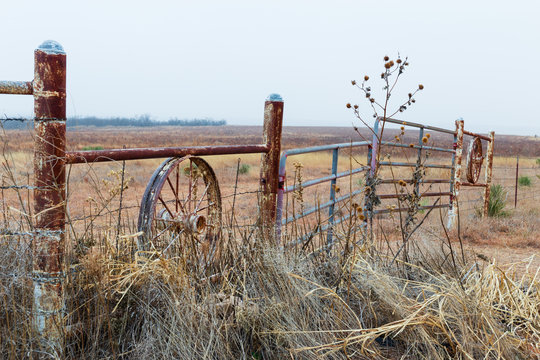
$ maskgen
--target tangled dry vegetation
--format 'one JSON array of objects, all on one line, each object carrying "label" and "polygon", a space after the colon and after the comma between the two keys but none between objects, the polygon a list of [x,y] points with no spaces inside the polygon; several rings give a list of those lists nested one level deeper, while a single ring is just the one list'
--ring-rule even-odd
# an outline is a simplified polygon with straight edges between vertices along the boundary
[{"label": "tangled dry vegetation", "polygon": [[[454,266],[447,255],[417,247],[409,263],[393,262],[372,246],[357,245],[344,254],[339,250],[314,257],[301,252],[284,252],[255,234],[236,230],[228,240],[228,245],[212,278],[192,270],[183,260],[138,255],[132,262],[130,255],[119,256],[105,239],[87,251],[71,268],[68,275],[67,308],[69,327],[66,337],[66,357],[71,358],[121,358],[128,359],[171,358],[194,359],[390,359],[399,358],[428,359],[529,359],[540,354],[540,283],[539,268],[517,273],[512,268],[503,270],[493,263],[476,264],[471,258]],[[0,303],[0,350],[5,358],[24,358],[39,351],[34,344],[28,315],[31,310],[31,282],[28,278],[28,239],[20,238],[18,242],[3,242],[0,254],[1,274]]]}]

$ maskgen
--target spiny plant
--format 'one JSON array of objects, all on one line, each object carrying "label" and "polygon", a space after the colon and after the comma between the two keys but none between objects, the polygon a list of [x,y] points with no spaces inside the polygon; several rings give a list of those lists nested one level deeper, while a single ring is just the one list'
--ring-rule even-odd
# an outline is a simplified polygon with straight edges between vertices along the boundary
[{"label": "spiny plant", "polygon": [[504,217],[510,214],[504,210],[506,203],[507,193],[503,186],[499,184],[495,184],[490,186],[490,192],[488,204],[488,216],[493,217]]},{"label": "spiny plant", "polygon": [[[402,59],[399,54],[394,61],[388,56],[384,56],[384,71],[380,74],[383,84],[381,98],[375,96],[375,86],[370,84],[370,75],[365,75],[360,83],[352,79],[351,84],[362,92],[371,110],[371,116],[382,125],[377,131],[369,124],[365,115],[361,114],[360,105],[347,103],[345,107],[352,109],[354,116],[358,120],[372,132],[375,140],[381,145],[387,119],[403,112],[416,103],[416,94],[424,89],[424,84],[419,84],[417,88],[409,92],[404,100],[399,101],[396,106],[391,103],[392,96],[401,77],[409,65],[408,58]],[[398,195],[399,208],[404,201],[408,210],[404,219],[399,211],[401,229],[403,240],[403,246],[407,248],[407,242],[414,231],[421,195],[418,186],[425,175],[425,169],[423,164],[429,156],[429,152],[423,152],[424,158],[418,158],[416,166],[411,181],[411,186],[407,187],[407,182],[402,179],[398,184],[394,184],[394,190]],[[381,203],[379,198],[375,193],[375,189],[380,182],[379,175],[381,156],[390,158],[390,154],[384,154],[380,145],[374,153],[376,166],[366,173],[365,189],[366,195],[366,212],[371,216],[374,207]],[[395,136],[395,143],[402,143],[405,127],[401,125],[400,134]],[[422,145],[428,143],[430,135],[426,134],[422,139]],[[369,141],[360,133],[355,125],[354,129],[365,141]],[[372,218],[369,218],[370,227],[372,228]],[[407,249],[403,255],[407,260]],[[415,147],[414,143],[410,145],[411,149]],[[392,170],[392,177],[396,179]]]}]

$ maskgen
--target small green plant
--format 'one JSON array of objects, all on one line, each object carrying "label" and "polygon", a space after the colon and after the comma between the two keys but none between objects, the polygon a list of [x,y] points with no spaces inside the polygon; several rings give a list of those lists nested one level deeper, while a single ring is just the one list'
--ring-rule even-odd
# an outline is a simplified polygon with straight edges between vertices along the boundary
[{"label": "small green plant", "polygon": [[530,177],[526,176],[521,176],[518,178],[518,182],[519,186],[531,186],[531,181]]},{"label": "small green plant", "polygon": [[540,158],[537,158],[536,160],[536,164],[540,166]]},{"label": "small green plant", "polygon": [[503,186],[499,184],[491,185],[490,190],[489,200],[488,207],[488,216],[493,217],[505,217],[509,215],[509,212],[504,210],[506,203],[507,193]]},{"label": "small green plant", "polygon": [[91,150],[103,150],[104,148],[103,146],[99,145],[95,145],[93,146],[84,146],[83,149],[84,151]]},{"label": "small green plant", "polygon": [[239,174],[246,174],[250,172],[251,166],[248,164],[242,164],[239,168],[238,170]]},{"label": "small green plant", "polygon": [[[430,205],[429,200],[424,198],[420,200],[419,206],[421,207]],[[420,209],[417,211],[421,214],[424,214],[426,210],[424,209]]]}]

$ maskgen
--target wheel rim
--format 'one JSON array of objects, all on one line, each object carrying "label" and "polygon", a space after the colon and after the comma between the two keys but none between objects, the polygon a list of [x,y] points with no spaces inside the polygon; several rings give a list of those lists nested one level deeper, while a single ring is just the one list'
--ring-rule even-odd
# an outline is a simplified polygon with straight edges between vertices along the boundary
[{"label": "wheel rim", "polygon": [[475,137],[473,141],[470,142],[468,151],[467,160],[467,180],[471,183],[475,184],[478,180],[480,175],[483,162],[483,156],[482,143],[479,137]]},{"label": "wheel rim", "polygon": [[221,198],[218,183],[214,171],[204,159],[188,156],[181,158],[170,158],[163,162],[155,171],[147,187],[142,199],[139,217],[138,230],[143,233],[138,240],[139,251],[152,252],[167,258],[186,258],[191,264],[198,263],[207,266],[219,255],[219,243],[221,223]]}]

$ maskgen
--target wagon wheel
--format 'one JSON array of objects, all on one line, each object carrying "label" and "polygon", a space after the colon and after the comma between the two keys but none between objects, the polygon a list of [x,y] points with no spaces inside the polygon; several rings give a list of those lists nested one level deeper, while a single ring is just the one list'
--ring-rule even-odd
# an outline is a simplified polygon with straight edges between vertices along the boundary
[{"label": "wagon wheel", "polygon": [[204,272],[219,255],[221,218],[222,212],[220,190],[214,171],[206,161],[197,157],[186,156],[181,158],[170,158],[165,161],[157,168],[148,184],[142,199],[138,223],[138,230],[143,233],[138,239],[138,251],[152,252],[167,258],[184,258],[188,264],[201,266]]},{"label": "wagon wheel", "polygon": [[479,178],[484,158],[483,157],[482,143],[479,137],[475,137],[473,141],[470,142],[468,150],[467,159],[467,168],[466,177],[469,183],[473,184],[477,182]]}]

